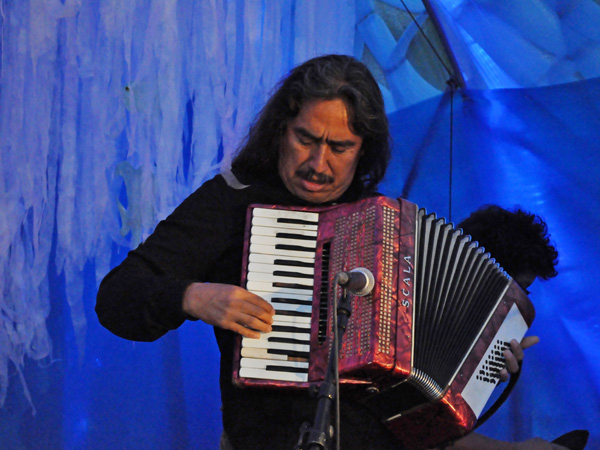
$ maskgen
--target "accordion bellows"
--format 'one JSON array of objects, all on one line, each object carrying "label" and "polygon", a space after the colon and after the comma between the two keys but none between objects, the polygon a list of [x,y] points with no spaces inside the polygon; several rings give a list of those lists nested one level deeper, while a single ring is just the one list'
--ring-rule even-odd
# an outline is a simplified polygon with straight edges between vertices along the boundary
[{"label": "accordion bellows", "polygon": [[283,388],[303,388],[323,380],[333,337],[332,325],[334,290],[342,291],[333,283],[337,273],[362,267],[374,273],[375,287],[368,296],[352,298],[352,312],[339,354],[340,379],[344,386],[340,395],[349,395],[366,405],[392,430],[405,447],[413,449],[427,448],[468,433],[472,429],[498,382],[498,373],[504,364],[502,353],[512,338],[520,340],[531,325],[535,312],[527,296],[484,249],[452,225],[403,199],[373,197],[359,202],[330,207],[304,208],[252,205],[248,210],[242,286],[271,302],[276,310],[273,331],[258,339],[240,339],[234,357],[234,383],[244,386]]}]

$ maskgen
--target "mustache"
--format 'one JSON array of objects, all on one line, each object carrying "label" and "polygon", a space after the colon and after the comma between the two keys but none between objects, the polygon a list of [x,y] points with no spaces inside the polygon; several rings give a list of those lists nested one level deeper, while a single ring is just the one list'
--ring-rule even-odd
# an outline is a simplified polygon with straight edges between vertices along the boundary
[{"label": "mustache", "polygon": [[334,182],[333,177],[322,173],[317,172],[311,168],[300,168],[296,171],[296,175],[305,180],[308,181],[319,184],[330,184]]}]

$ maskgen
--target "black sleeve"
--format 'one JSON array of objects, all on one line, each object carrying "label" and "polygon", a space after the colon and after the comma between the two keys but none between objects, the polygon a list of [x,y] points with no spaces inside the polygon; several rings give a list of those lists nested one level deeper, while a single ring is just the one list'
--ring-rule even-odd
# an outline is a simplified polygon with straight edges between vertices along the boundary
[{"label": "black sleeve", "polygon": [[235,192],[227,186],[222,177],[218,176],[205,184],[181,203],[168,218],[160,222],[148,239],[135,250],[130,252],[124,261],[107,275],[100,285],[97,297],[96,310],[100,323],[113,333],[126,339],[142,341],[152,341],[164,335],[167,331],[179,327],[189,317],[182,310],[183,292],[193,282],[222,282],[222,279],[214,279],[215,267],[222,266],[222,259],[227,259],[229,266],[239,270],[240,263],[229,256],[233,253],[242,253],[238,249],[243,243],[244,208],[234,205]]}]

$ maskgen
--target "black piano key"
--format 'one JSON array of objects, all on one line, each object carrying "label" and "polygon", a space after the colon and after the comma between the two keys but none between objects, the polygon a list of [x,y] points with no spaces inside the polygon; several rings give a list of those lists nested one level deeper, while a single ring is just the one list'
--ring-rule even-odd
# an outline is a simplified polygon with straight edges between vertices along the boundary
[{"label": "black piano key", "polygon": [[271,300],[272,303],[286,304],[299,305],[312,305],[312,299],[310,300],[304,300],[287,298],[279,297],[273,297]]},{"label": "black piano key", "polygon": [[292,311],[286,310],[277,310],[277,315],[285,316],[306,317],[311,317],[312,314],[309,312]]},{"label": "black piano key", "polygon": [[274,276],[283,276],[295,278],[313,279],[314,277],[313,275],[309,274],[305,274],[297,272],[283,271],[276,270],[272,272]]},{"label": "black piano key", "polygon": [[310,236],[299,234],[293,233],[279,232],[278,232],[274,234],[276,238],[293,239],[302,240],[315,241],[317,240],[316,236]]},{"label": "black piano key", "polygon": [[274,249],[281,250],[294,251],[298,251],[310,253],[314,254],[315,251],[314,248],[297,245],[280,244],[276,244]]},{"label": "black piano key", "polygon": [[313,286],[311,285],[305,285],[297,283],[289,283],[275,282],[271,284],[273,287],[282,288],[294,289],[303,290],[312,290]]},{"label": "black piano key", "polygon": [[270,349],[269,348],[268,353],[272,354],[285,355],[291,358],[304,359],[308,360],[310,357],[310,353],[308,352],[303,352],[290,350],[278,349]]},{"label": "black piano key", "polygon": [[310,324],[305,324],[308,326],[304,327],[297,327],[289,325],[272,325],[272,331],[275,332],[299,333],[310,333]]},{"label": "black piano key", "polygon": [[308,368],[290,367],[286,366],[270,365],[266,365],[264,370],[271,371],[287,372],[294,373],[308,373]]},{"label": "black piano key", "polygon": [[310,344],[310,336],[307,336],[307,339],[299,339],[284,337],[270,337],[266,340],[269,342],[285,343],[294,344],[302,344],[306,345]]},{"label": "black piano key", "polygon": [[297,260],[275,259],[273,264],[280,265],[290,266],[301,267],[305,267],[310,268],[314,267],[314,262],[309,262]]},{"label": "black piano key", "polygon": [[283,218],[277,218],[277,222],[280,223],[296,224],[307,225],[311,225],[318,226],[318,222],[311,221],[299,219],[287,218],[281,217]]}]

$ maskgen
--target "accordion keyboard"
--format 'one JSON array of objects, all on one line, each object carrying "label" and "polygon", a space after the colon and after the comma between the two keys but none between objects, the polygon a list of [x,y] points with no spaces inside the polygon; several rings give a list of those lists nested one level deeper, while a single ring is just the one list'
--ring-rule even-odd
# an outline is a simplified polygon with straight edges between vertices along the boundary
[{"label": "accordion keyboard", "polygon": [[253,211],[246,289],[271,303],[276,312],[271,332],[263,334],[260,339],[243,338],[241,346],[240,377],[299,382],[307,382],[308,376],[315,253],[318,227],[318,214],[310,212],[256,208]]}]

